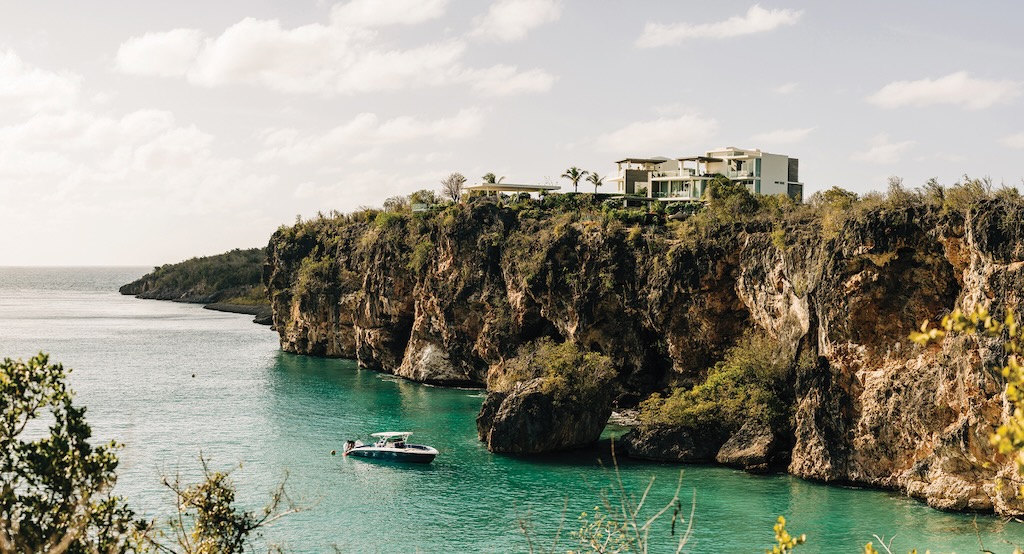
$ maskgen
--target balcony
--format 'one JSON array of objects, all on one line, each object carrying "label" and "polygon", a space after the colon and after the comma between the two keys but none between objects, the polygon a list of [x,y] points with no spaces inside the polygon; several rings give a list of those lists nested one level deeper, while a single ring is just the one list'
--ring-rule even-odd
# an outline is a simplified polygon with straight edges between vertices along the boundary
[{"label": "balcony", "polygon": [[652,178],[659,180],[682,179],[690,178],[695,176],[694,170],[690,169],[684,169],[680,171],[656,171],[651,174]]}]

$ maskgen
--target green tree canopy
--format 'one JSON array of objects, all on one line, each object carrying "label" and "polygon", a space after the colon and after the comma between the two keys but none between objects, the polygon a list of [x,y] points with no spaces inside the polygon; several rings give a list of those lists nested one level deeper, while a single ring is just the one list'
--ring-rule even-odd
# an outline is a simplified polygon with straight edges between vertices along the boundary
[{"label": "green tree canopy", "polygon": [[[0,489],[0,552],[43,552],[54,553],[121,552],[129,549],[128,540],[140,525],[122,499],[110,494],[116,480],[117,445],[112,442],[96,448],[90,445],[91,430],[85,419],[85,409],[73,405],[71,392],[64,383],[67,373],[61,364],[50,364],[48,355],[40,354],[26,361],[5,358],[0,366]],[[34,439],[26,436],[25,430],[40,426],[49,421],[49,431]]]}]

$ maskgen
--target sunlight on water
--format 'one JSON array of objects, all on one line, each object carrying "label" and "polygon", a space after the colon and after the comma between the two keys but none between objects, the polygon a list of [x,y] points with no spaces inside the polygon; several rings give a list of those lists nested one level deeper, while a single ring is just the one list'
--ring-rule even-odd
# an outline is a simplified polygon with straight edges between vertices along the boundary
[{"label": "sunlight on water", "polygon": [[[71,381],[99,439],[123,442],[118,490],[138,510],[152,517],[168,512],[170,500],[160,484],[160,474],[198,475],[197,454],[202,452],[217,470],[237,467],[234,474],[243,503],[255,508],[287,473],[289,490],[309,509],[280,521],[267,532],[267,539],[299,552],[323,552],[334,544],[344,552],[526,552],[526,543],[518,529],[517,518],[528,518],[541,544],[550,545],[564,517],[561,550],[573,547],[569,534],[582,510],[591,510],[613,478],[608,457],[591,450],[527,460],[490,454],[476,438],[475,417],[483,396],[480,391],[426,387],[357,368],[353,361],[302,357],[280,353],[275,333],[243,316],[206,311],[196,306],[134,299],[116,294],[116,287],[139,276],[148,269],[0,269],[0,355],[24,358],[44,350],[73,370]],[[857,552],[874,534],[894,536],[893,552],[916,548],[940,551],[977,552],[974,516],[942,513],[889,492],[818,485],[783,475],[755,476],[717,467],[625,462],[620,469],[627,488],[638,492],[655,477],[654,505],[669,500],[680,470],[684,469],[684,499],[696,498],[695,532],[689,552],[758,552],[771,543],[774,517],[785,513],[791,530],[810,537],[802,552]],[[407,466],[331,456],[346,440],[385,430],[413,431],[415,441],[435,446],[441,453],[433,465]],[[977,516],[978,531],[990,550],[1007,551],[1006,541],[1024,541],[1022,526],[990,516]],[[651,531],[662,548],[671,542],[668,519]]]}]

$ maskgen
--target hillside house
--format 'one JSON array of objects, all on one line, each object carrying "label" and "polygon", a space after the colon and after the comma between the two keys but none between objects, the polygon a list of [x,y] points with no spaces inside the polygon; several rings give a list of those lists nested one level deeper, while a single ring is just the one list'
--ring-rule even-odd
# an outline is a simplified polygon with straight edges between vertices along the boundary
[{"label": "hillside house", "polygon": [[803,200],[803,185],[798,178],[799,160],[788,156],[763,152],[759,149],[749,150],[730,147],[707,151],[704,155],[671,159],[662,157],[648,158],[628,158],[618,161],[616,175],[607,181],[617,184],[619,193],[628,196],[643,196],[661,201],[692,201],[701,199],[709,181],[717,174],[747,186],[753,194],[770,195],[785,194],[799,202]]}]

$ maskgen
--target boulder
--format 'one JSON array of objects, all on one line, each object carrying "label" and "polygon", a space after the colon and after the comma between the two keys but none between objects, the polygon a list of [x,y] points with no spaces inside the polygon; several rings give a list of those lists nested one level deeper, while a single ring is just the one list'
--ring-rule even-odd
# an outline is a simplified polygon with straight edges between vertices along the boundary
[{"label": "boulder", "polygon": [[743,469],[750,472],[759,473],[767,472],[778,456],[780,443],[773,429],[766,424],[753,420],[749,420],[725,442],[719,450],[715,458],[718,463]]},{"label": "boulder", "polygon": [[704,435],[697,430],[679,427],[650,427],[642,426],[633,429],[622,437],[622,443],[627,454],[634,458],[662,461],[700,463],[713,461],[722,441]]},{"label": "boulder", "polygon": [[482,407],[477,420],[479,439],[486,443],[490,452],[516,454],[533,454],[573,449],[586,446],[598,440],[611,414],[610,402],[592,406],[582,405],[566,400],[561,402],[543,390],[544,378],[537,378],[517,383],[509,392],[490,392]]}]

